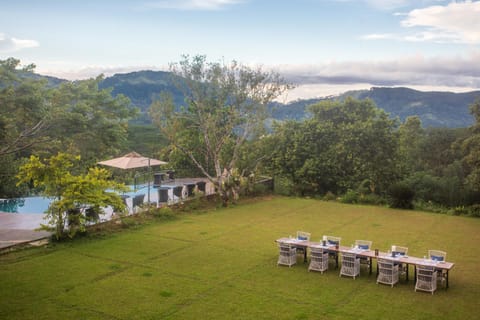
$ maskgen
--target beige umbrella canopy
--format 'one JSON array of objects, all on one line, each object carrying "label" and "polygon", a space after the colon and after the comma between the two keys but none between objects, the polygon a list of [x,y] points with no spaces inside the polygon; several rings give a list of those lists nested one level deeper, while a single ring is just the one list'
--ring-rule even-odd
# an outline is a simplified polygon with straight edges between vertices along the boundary
[{"label": "beige umbrella canopy", "polygon": [[155,159],[145,157],[135,152],[130,152],[124,156],[104,161],[98,162],[98,164],[123,169],[132,169],[136,168],[156,166],[160,165],[169,164],[166,162]]}]

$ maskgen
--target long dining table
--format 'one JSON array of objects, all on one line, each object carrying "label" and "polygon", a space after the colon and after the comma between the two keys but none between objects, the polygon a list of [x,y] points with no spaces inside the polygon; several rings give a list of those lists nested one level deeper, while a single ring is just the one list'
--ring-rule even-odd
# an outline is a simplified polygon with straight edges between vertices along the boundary
[{"label": "long dining table", "polygon": [[[318,248],[322,248],[330,252],[341,254],[345,252],[350,253],[355,253],[357,256],[369,259],[369,274],[372,274],[373,259],[381,258],[391,260],[400,264],[406,264],[406,279],[408,282],[409,276],[409,266],[414,265],[415,275],[414,279],[416,282],[416,266],[433,266],[436,270],[445,271],[446,288],[449,288],[449,271],[454,267],[454,263],[445,261],[434,261],[429,259],[410,256],[406,256],[398,255],[394,257],[389,253],[380,251],[376,252],[376,250],[368,250],[343,246],[332,245],[325,243],[325,245],[321,242],[315,242],[307,240],[301,240],[293,238],[284,238],[280,238],[275,241],[278,243],[285,243],[297,247],[304,248],[304,261],[307,262],[307,249],[313,247]],[[338,256],[337,254],[336,266],[338,269]],[[377,275],[378,273],[378,265],[377,267]]]}]

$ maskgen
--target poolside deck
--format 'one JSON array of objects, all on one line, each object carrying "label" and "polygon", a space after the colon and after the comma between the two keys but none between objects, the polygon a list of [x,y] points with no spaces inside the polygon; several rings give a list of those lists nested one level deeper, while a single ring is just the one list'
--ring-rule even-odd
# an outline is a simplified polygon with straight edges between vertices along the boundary
[{"label": "poolside deck", "polygon": [[41,223],[45,223],[42,214],[16,214],[0,212],[0,250],[14,245],[31,242],[51,236],[50,233],[45,231],[35,231],[35,229],[39,227]]},{"label": "poolside deck", "polygon": [[[24,214],[0,212],[0,250],[3,249],[20,244],[33,242],[51,236],[51,233],[44,231],[35,231],[42,223],[46,225],[46,221],[43,218],[44,215],[40,213]],[[163,182],[162,187],[174,188],[174,187],[197,183],[201,181],[207,182],[207,179],[201,178],[182,178]],[[150,202],[154,203],[158,203],[159,199],[157,187],[151,186],[150,187]],[[133,208],[132,197],[129,197],[126,201],[129,212],[133,213]],[[101,217],[104,220],[108,220],[112,217],[113,213],[111,210],[106,210],[105,215]],[[208,194],[213,191],[213,186],[210,185]],[[147,202],[148,197],[145,197],[144,202]],[[149,191],[144,189],[144,193]],[[173,194],[171,198],[175,198]]]}]

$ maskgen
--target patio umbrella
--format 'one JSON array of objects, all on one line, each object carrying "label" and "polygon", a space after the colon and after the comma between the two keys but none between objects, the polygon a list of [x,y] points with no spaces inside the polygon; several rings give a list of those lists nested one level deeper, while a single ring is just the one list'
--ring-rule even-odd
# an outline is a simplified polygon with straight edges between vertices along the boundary
[{"label": "patio umbrella", "polygon": [[[97,163],[99,164],[112,167],[123,169],[130,169],[146,167],[150,168],[152,166],[157,166],[167,164],[167,162],[151,158],[145,157],[135,152],[131,152],[123,156],[112,159],[99,162]],[[150,203],[150,179],[148,182],[148,203]]]},{"label": "patio umbrella", "polygon": [[167,162],[161,161],[156,159],[145,157],[135,152],[131,152],[123,156],[112,159],[99,162],[97,163],[102,165],[114,167],[122,169],[130,169],[155,166],[167,164]]}]

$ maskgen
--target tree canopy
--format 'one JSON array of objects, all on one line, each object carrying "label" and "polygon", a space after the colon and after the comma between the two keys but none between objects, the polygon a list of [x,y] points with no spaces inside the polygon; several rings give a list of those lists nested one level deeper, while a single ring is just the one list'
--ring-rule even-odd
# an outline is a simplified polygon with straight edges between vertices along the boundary
[{"label": "tree canopy", "polygon": [[267,115],[267,104],[280,95],[289,87],[277,73],[264,71],[260,68],[254,69],[233,61],[229,63],[219,62],[208,62],[205,56],[198,55],[193,57],[185,56],[180,62],[171,64],[171,70],[175,76],[177,86],[185,97],[185,104],[180,110],[176,110],[171,96],[163,94],[160,98],[152,103],[150,113],[154,122],[168,138],[174,148],[179,150],[187,156],[203,174],[217,186],[220,194],[226,203],[238,193],[234,188],[226,188],[226,186],[236,186],[232,181],[236,179],[237,165],[241,149],[247,140],[256,137],[264,128],[264,121]]}]

